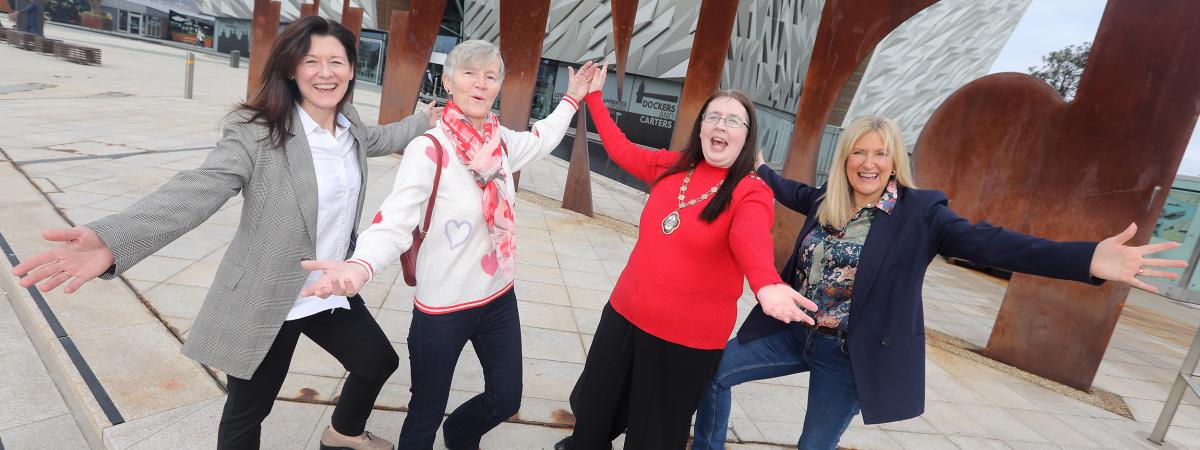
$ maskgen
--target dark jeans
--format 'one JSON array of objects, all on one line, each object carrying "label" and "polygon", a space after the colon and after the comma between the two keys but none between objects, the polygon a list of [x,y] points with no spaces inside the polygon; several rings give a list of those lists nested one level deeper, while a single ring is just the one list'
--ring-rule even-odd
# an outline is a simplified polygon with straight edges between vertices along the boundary
[{"label": "dark jeans", "polygon": [[331,422],[334,429],[343,435],[354,436],[362,434],[376,398],[385,382],[398,367],[399,359],[391,344],[359,296],[349,298],[351,310],[337,309],[294,320],[284,322],[266,356],[249,380],[228,376],[228,396],[220,421],[218,436],[218,449],[259,449],[261,423],[269,414],[287,374],[291,359],[300,335],[304,334],[336,358],[350,372],[333,413]]},{"label": "dark jeans", "polygon": [[859,404],[846,342],[835,337],[813,332],[796,323],[781,331],[741,344],[735,338],[729,341],[717,372],[702,399],[695,423],[693,450],[724,449],[731,404],[731,387],[745,382],[778,377],[801,372],[810,372],[809,392],[803,430],[796,448],[804,450],[817,449],[834,449],[853,417],[859,413]]},{"label": "dark jeans", "polygon": [[572,441],[572,450],[609,449],[613,439],[625,432],[624,448],[629,450],[648,449],[680,449],[685,447],[691,418],[697,407],[701,395],[718,366],[723,351],[694,349],[662,340],[639,329],[614,310],[609,304],[604,309],[583,370],[570,398],[571,406],[576,418]]},{"label": "dark jeans", "polygon": [[401,449],[431,449],[440,423],[446,410],[453,374],[460,355],[466,343],[471,342],[481,364],[485,381],[484,392],[470,399],[452,412],[442,426],[445,445],[451,449],[477,449],[483,435],[518,412],[522,393],[521,335],[516,296],[511,290],[484,306],[443,314],[428,314],[414,309],[408,340],[412,380],[411,397],[397,447]]}]

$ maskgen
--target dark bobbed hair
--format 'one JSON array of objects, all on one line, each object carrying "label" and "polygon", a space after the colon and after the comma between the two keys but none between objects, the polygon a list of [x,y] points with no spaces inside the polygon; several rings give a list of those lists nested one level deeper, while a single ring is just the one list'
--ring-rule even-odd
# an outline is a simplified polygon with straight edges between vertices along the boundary
[{"label": "dark bobbed hair", "polygon": [[[302,96],[293,75],[296,68],[309,52],[313,36],[333,36],[344,46],[350,68],[356,67],[357,55],[354,35],[346,28],[337,22],[316,16],[308,16],[300,19],[287,26],[276,39],[272,46],[263,70],[258,89],[248,101],[240,104],[238,108],[252,111],[246,123],[255,122],[265,124],[268,129],[268,138],[274,146],[282,148],[291,134],[289,127],[295,113],[295,104],[300,103]],[[354,78],[347,83],[347,94],[354,90]],[[339,111],[349,98],[346,94],[338,103]]]},{"label": "dark bobbed hair", "polygon": [[723,183],[701,212],[700,218],[709,224],[727,209],[732,199],[733,193],[740,180],[754,170],[757,135],[757,120],[753,103],[747,95],[739,90],[719,90],[710,96],[704,103],[695,120],[692,133],[680,159],[655,180],[655,183],[672,174],[689,170],[704,160],[700,132],[706,110],[713,101],[720,98],[731,98],[742,104],[748,114],[747,136],[739,155],[730,167]]}]

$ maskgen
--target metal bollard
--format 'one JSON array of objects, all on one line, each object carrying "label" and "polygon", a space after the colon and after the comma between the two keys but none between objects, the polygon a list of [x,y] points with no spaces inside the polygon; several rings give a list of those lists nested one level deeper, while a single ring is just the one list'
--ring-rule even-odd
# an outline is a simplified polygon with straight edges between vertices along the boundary
[{"label": "metal bollard", "polygon": [[187,55],[185,65],[185,89],[184,96],[187,100],[193,98],[193,94],[194,67],[195,57],[193,52],[188,52]]},{"label": "metal bollard", "polygon": [[234,68],[238,68],[240,64],[240,50],[234,50],[230,52],[230,67]]}]

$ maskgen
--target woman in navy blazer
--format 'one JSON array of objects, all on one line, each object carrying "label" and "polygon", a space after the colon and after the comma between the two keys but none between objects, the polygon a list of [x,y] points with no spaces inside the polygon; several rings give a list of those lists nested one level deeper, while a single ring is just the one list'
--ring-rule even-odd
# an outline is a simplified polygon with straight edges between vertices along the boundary
[{"label": "woman in navy blazer", "polygon": [[924,408],[924,329],[921,291],[926,269],[936,255],[953,256],[1012,271],[1096,284],[1109,280],[1122,281],[1151,292],[1155,289],[1135,278],[1139,276],[1175,277],[1172,273],[1142,269],[1151,266],[1184,267],[1185,262],[1143,258],[1148,254],[1176,247],[1175,243],[1130,247],[1121,245],[1135,234],[1136,226],[1101,242],[1055,242],[1014,232],[982,222],[974,225],[949,210],[944,192],[916,189],[898,127],[885,118],[857,118],[840,136],[831,170],[829,185],[815,188],[780,176],[760,161],[757,173],[766,181],[781,204],[807,217],[790,258],[781,273],[782,280],[818,304],[815,328],[800,322],[785,323],[772,317],[775,313],[756,306],[725,350],[718,372],[703,397],[696,420],[693,449],[724,449],[732,385],[801,372],[811,372],[807,413],[798,449],[833,449],[860,408],[865,424],[899,421],[921,415]]}]

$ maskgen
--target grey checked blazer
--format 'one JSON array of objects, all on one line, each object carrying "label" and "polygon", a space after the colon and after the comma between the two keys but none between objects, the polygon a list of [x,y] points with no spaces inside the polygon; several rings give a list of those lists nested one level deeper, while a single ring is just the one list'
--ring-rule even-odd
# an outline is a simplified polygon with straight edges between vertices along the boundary
[{"label": "grey checked blazer", "polygon": [[[98,233],[114,255],[114,268],[101,278],[113,278],[205,221],[232,197],[240,192],[244,200],[238,227],[183,348],[184,355],[241,379],[250,379],[271,346],[308,274],[299,264],[302,259],[315,259],[317,207],[317,183],[310,149],[298,116],[293,118],[290,129],[294,131],[282,150],[269,143],[265,125],[244,123],[250,112],[236,111],[226,118],[221,139],[200,167],[180,172],[157,190],[124,211],[85,225]],[[367,165],[364,157],[382,156],[403,150],[408,142],[430,128],[426,114],[418,113],[400,122],[381,126],[365,126],[349,104],[341,112],[351,121],[350,133],[358,143],[357,150],[364,188],[360,189],[354,224],[358,223],[366,190]]]}]

